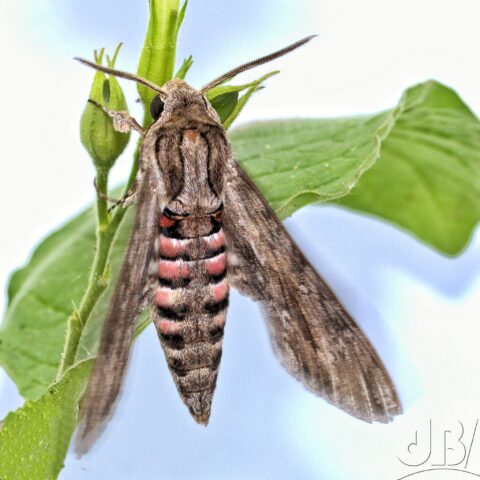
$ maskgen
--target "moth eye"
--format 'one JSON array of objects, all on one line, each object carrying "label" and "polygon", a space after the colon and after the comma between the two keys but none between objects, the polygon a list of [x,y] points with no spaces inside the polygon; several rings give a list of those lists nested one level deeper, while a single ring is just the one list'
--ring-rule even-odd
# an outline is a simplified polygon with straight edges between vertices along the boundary
[{"label": "moth eye", "polygon": [[159,95],[156,95],[153,99],[150,105],[150,112],[152,117],[155,121],[158,120],[164,109],[164,103],[161,99]]}]

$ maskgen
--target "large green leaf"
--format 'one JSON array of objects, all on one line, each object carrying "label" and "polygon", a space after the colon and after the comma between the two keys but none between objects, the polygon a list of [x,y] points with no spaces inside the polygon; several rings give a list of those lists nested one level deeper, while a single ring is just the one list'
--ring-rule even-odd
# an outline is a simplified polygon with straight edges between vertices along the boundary
[{"label": "large green leaf", "polygon": [[5,318],[0,331],[0,362],[17,386],[21,394],[27,398],[34,399],[43,393],[55,377],[64,343],[67,318],[73,309],[79,302],[87,286],[89,269],[93,259],[95,240],[95,221],[94,212],[89,209],[68,223],[41,243],[26,266],[13,274],[8,290],[9,300]]},{"label": "large green leaf", "polygon": [[51,387],[36,401],[27,401],[23,407],[7,415],[0,431],[0,480],[55,480],[62,467],[69,443],[77,422],[79,400],[85,387],[91,365],[90,361],[80,363],[67,371],[61,381]]},{"label": "large green leaf", "polygon": [[451,255],[458,254],[466,245],[480,217],[480,123],[453,90],[432,81],[408,90],[402,100],[402,111],[393,128],[381,146],[381,154],[374,167],[366,173],[350,195],[341,199],[340,204],[381,217],[402,227],[440,251]]},{"label": "large green leaf", "polygon": [[453,90],[434,81],[430,81],[408,89],[395,109],[377,115],[348,119],[318,120],[294,120],[256,123],[236,130],[232,133],[233,146],[237,157],[281,217],[286,217],[302,206],[313,202],[330,201],[341,198],[338,203],[360,211],[375,214],[404,228],[443,253],[456,255],[464,248],[480,218],[480,122]]},{"label": "large green leaf", "polygon": [[377,116],[348,119],[318,120],[283,120],[254,123],[234,130],[231,136],[234,152],[243,167],[259,187],[279,216],[284,218],[306,204],[322,201],[330,201],[348,194],[356,184],[363,173],[370,168],[378,157],[382,142],[394,124],[395,112],[388,112]]},{"label": "large green leaf", "polygon": [[[93,209],[88,209],[43,241],[36,250],[27,266],[15,272],[11,279],[9,287],[9,302],[5,319],[0,330],[0,362],[25,398],[35,399],[45,392],[56,376],[65,339],[67,320],[72,310],[79,302],[88,284],[89,269],[94,256],[95,234],[95,217]],[[112,280],[88,319],[82,333],[77,360],[84,360],[94,357],[102,321],[116,278],[132,224],[133,211],[129,211],[123,220],[117,233],[109,260]]]}]

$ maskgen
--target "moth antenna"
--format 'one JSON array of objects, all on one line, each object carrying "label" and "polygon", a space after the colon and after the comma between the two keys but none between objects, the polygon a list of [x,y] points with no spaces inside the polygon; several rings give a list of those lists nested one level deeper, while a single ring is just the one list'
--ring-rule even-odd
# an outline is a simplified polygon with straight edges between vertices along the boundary
[{"label": "moth antenna", "polygon": [[95,63],[78,57],[74,57],[74,60],[76,60],[83,64],[95,69],[111,75],[129,80],[132,80],[145,86],[161,94],[166,96],[167,92],[152,82],[137,75],[117,70],[99,65]]},{"label": "moth antenna", "polygon": [[307,43],[318,35],[311,35],[277,51],[262,57],[239,66],[231,70],[208,83],[199,90],[202,94],[214,87],[247,70],[266,63],[278,58],[290,52]]}]

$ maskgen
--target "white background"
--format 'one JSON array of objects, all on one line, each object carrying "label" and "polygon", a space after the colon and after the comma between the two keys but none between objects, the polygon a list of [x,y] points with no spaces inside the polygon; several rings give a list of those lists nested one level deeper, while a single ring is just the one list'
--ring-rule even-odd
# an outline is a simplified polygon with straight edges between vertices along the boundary
[{"label": "white background", "polygon": [[[460,419],[465,427],[464,438],[472,434],[480,403],[479,313],[480,307],[480,235],[476,234],[467,250],[456,259],[442,257],[403,232],[375,220],[332,207],[307,207],[285,222],[299,244],[375,343],[397,383],[406,413],[389,425],[368,425],[347,416],[305,391],[278,364],[270,350],[267,335],[256,305],[237,295],[232,295],[220,375],[209,428],[196,426],[177,395],[152,328],[138,340],[124,394],[114,421],[95,449],[80,461],[69,455],[61,479],[327,479],[395,479],[416,471],[401,464],[417,430],[421,449],[431,418],[434,432],[433,454],[425,466],[441,462],[443,430],[451,430],[450,464],[461,457],[453,439]],[[320,34],[315,41],[291,55],[251,73],[250,79],[276,67],[283,71],[247,105],[241,121],[279,116],[331,116],[373,112],[394,106],[405,87],[433,77],[455,88],[474,111],[480,113],[479,3],[475,0],[326,0],[278,1],[191,0],[180,39],[179,60],[193,52],[195,63],[189,79],[197,87],[235,65],[272,51],[310,33]],[[93,169],[79,141],[78,122],[89,90],[91,72],[70,60],[75,55],[90,57],[93,49],[106,46],[111,53],[119,40],[126,42],[116,67],[135,72],[146,23],[146,1],[0,0],[1,116],[2,153],[0,275],[4,286],[11,271],[25,262],[38,240],[91,201]],[[0,417],[23,402],[7,378],[0,381]],[[135,86],[123,83],[131,110],[141,119]],[[480,474],[480,449],[474,443],[468,469]],[[120,181],[129,169],[128,153],[113,174]],[[448,478],[432,471],[420,478]]]}]

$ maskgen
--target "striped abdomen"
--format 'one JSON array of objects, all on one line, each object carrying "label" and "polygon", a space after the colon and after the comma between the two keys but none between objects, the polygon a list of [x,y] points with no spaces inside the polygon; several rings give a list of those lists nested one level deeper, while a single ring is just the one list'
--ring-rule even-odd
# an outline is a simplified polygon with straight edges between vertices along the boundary
[{"label": "striped abdomen", "polygon": [[195,217],[178,220],[162,215],[159,224],[159,234],[156,242],[155,255],[156,275],[158,282],[153,295],[154,320],[169,367],[180,394],[193,416],[198,422],[207,424],[222,352],[222,345],[229,290],[226,274],[225,238],[221,225],[220,213],[214,216]]}]

